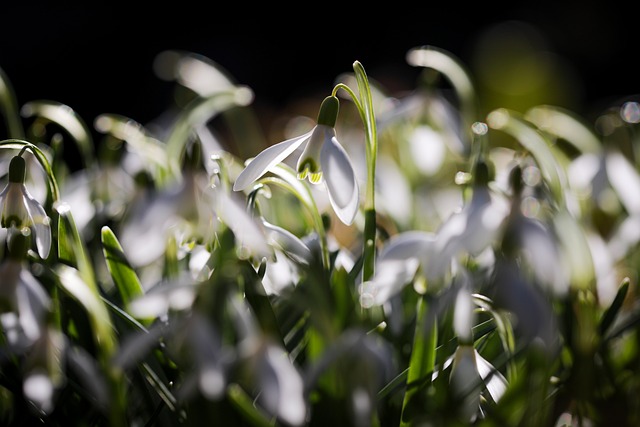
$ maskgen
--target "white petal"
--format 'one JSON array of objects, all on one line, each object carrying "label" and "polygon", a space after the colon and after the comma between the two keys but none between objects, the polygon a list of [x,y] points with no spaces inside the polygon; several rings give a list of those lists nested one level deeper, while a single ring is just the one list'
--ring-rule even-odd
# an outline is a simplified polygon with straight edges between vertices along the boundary
[{"label": "white petal", "polygon": [[391,297],[401,291],[403,287],[411,281],[415,274],[419,266],[419,261],[415,258],[409,258],[405,260],[387,260],[379,265],[376,270],[374,278],[370,281],[363,283],[360,289],[360,301],[362,306],[366,308],[375,305],[381,305],[388,301]]},{"label": "white petal", "polygon": [[610,183],[617,193],[628,212],[632,214],[640,213],[640,176],[633,165],[629,162],[625,156],[618,152],[612,151],[606,158],[606,168]]},{"label": "white petal", "polygon": [[348,225],[352,223],[356,215],[359,203],[359,190],[355,172],[348,156],[346,152],[335,137],[333,137],[325,141],[321,151],[321,166],[330,201],[337,215],[342,222]]},{"label": "white petal", "polygon": [[289,231],[281,227],[271,224],[263,219],[262,223],[265,228],[269,243],[274,245],[296,261],[300,263],[310,263],[312,255],[311,251],[303,241]]},{"label": "white petal", "polygon": [[48,375],[42,370],[37,370],[29,374],[25,379],[23,385],[23,391],[28,400],[32,401],[43,413],[49,413],[53,408],[53,402],[54,386]]},{"label": "white petal", "polygon": [[216,197],[218,215],[221,219],[234,233],[237,243],[243,251],[249,251],[245,255],[254,255],[259,258],[266,256],[270,256],[272,252],[266,241],[266,239],[257,219],[249,215],[239,201],[224,192],[217,192]]},{"label": "white petal", "polygon": [[49,254],[51,246],[51,236],[50,219],[41,204],[29,194],[26,187],[22,187],[24,198],[35,232],[35,238],[38,251],[41,258],[46,259]]},{"label": "white petal", "polygon": [[233,191],[240,191],[246,188],[259,178],[275,165],[281,162],[293,152],[305,141],[311,136],[313,130],[304,134],[284,141],[269,147],[258,154],[245,168],[239,175],[236,180],[233,187]]},{"label": "white petal", "polygon": [[379,254],[378,262],[382,262],[386,260],[395,259],[405,259],[408,257],[413,257],[422,258],[421,254],[429,250],[435,241],[435,234],[429,232],[417,231],[408,231],[392,236],[382,249]]},{"label": "white petal", "polygon": [[469,342],[472,340],[472,328],[474,323],[475,317],[473,300],[472,300],[470,292],[466,289],[460,289],[457,294],[455,302],[453,325],[454,325],[454,330],[460,341]]},{"label": "white petal", "polygon": [[487,390],[495,402],[498,402],[506,390],[508,383],[505,376],[486,360],[474,349],[478,372],[485,382]]},{"label": "white petal", "polygon": [[285,352],[274,346],[270,346],[266,351],[265,358],[259,373],[262,389],[260,400],[270,412],[276,414],[284,421],[293,426],[303,425],[306,414],[306,407],[304,399],[304,385],[300,374],[289,360]]},{"label": "white petal", "polygon": [[428,258],[436,236],[430,232],[410,231],[393,236],[380,251],[376,265],[376,271],[371,281],[362,284],[360,291],[360,301],[363,306],[372,305],[381,305],[398,292],[413,278],[423,258]]},{"label": "white petal", "polygon": [[473,422],[477,415],[480,404],[480,390],[481,378],[478,372],[477,364],[475,354],[475,350],[472,346],[460,345],[456,350],[450,375],[450,382],[454,396],[461,399],[459,407],[460,415],[466,420]]}]

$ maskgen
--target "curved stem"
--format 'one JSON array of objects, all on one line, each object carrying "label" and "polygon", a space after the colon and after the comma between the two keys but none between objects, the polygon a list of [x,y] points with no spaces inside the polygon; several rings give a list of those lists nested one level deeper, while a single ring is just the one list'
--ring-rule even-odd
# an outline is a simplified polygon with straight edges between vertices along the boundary
[{"label": "curved stem", "polygon": [[18,139],[8,139],[0,141],[0,149],[10,149],[23,151],[27,149],[31,151],[42,167],[47,175],[49,187],[49,192],[53,203],[57,202],[59,198],[59,190],[57,182],[50,164],[45,154],[36,146],[30,142]]},{"label": "curved stem", "polygon": [[313,220],[313,224],[318,234],[320,245],[322,261],[326,269],[330,269],[330,257],[324,224],[318,210],[312,197],[306,197],[298,192],[294,186],[293,187],[289,181],[276,177],[265,177],[258,182],[261,184],[274,184],[294,194],[302,203],[310,213]]},{"label": "curved stem", "polygon": [[364,229],[364,236],[362,280],[367,281],[373,276],[375,259],[376,225],[375,194],[375,178],[377,154],[377,130],[370,87],[365,70],[359,61],[354,61],[353,66],[358,87],[359,97],[346,85],[340,83],[334,87],[334,94],[340,89],[344,90],[351,96],[359,113],[365,129],[366,145],[367,183],[364,205],[365,224]]}]

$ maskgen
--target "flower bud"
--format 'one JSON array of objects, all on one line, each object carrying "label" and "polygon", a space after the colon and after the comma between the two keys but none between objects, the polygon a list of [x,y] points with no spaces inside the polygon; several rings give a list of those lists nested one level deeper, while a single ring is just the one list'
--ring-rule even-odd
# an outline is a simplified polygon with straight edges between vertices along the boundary
[{"label": "flower bud", "polygon": [[333,96],[327,96],[323,101],[321,105],[320,110],[318,115],[317,124],[321,125],[325,125],[331,127],[331,128],[335,127],[336,122],[339,110],[339,101],[337,97]]}]

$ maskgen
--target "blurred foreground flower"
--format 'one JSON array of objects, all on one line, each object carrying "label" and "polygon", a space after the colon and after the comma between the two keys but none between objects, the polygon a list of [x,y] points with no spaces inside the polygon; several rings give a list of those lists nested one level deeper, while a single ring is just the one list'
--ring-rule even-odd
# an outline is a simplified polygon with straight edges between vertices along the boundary
[{"label": "blurred foreground flower", "polygon": [[317,124],[314,128],[303,135],[286,140],[270,147],[258,154],[246,167],[238,177],[233,188],[236,192],[246,188],[304,144],[307,143],[297,163],[298,179],[304,179],[308,177],[311,183],[318,184],[324,180],[331,204],[340,220],[348,225],[352,223],[356,215],[359,201],[359,189],[354,168],[346,152],[336,138],[335,125],[339,107],[339,100],[333,96],[328,96],[322,103],[318,117]]},{"label": "blurred foreground flower", "polygon": [[26,161],[19,155],[12,158],[9,168],[9,181],[4,189],[0,194],[0,210],[1,214],[0,225],[4,228],[10,229],[9,240],[13,236],[11,230],[20,230],[25,227],[32,230],[36,241],[38,252],[41,258],[46,259],[49,254],[51,246],[51,238],[50,219],[42,206],[29,192],[24,184],[26,173]]},{"label": "blurred foreground flower", "polygon": [[459,407],[460,415],[465,421],[474,422],[480,413],[480,406],[482,393],[485,388],[494,402],[498,402],[507,390],[508,384],[505,377],[492,365],[480,355],[473,345],[462,344],[458,346],[451,361],[452,365],[449,379],[454,397],[462,401]]},{"label": "blurred foreground flower", "polygon": [[10,346],[18,349],[27,347],[34,343],[40,336],[45,324],[46,317],[51,303],[50,298],[45,289],[25,266],[24,262],[30,241],[29,229],[14,234],[9,244],[9,255],[0,266],[0,324]]}]

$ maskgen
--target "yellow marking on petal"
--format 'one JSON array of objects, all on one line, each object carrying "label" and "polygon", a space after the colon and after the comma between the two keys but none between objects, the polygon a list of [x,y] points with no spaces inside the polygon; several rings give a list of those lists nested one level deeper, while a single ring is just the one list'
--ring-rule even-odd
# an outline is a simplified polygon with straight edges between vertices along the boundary
[{"label": "yellow marking on petal", "polygon": [[313,184],[319,184],[322,180],[322,176],[323,176],[322,172],[315,172],[317,173],[313,173],[309,174],[309,181]]}]

